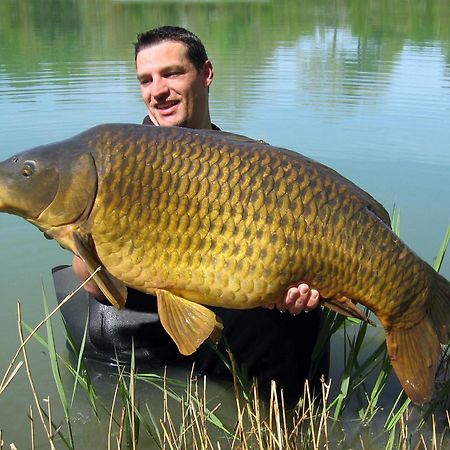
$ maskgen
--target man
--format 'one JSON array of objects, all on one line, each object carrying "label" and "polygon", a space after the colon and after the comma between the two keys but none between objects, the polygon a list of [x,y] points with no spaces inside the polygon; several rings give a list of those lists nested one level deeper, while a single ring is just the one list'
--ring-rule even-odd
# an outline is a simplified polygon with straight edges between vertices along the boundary
[{"label": "man", "polygon": [[[273,308],[239,311],[213,308],[224,322],[224,334],[237,361],[245,365],[250,376],[257,376],[263,387],[268,388],[271,379],[275,379],[288,395],[298,396],[303,388],[303,380],[307,375],[312,350],[317,337],[320,313],[316,308],[319,301],[319,293],[302,283],[289,289],[285,297],[275,306],[280,312],[289,311],[291,315],[282,315]],[[178,126],[201,129],[220,129],[211,123],[209,107],[209,88],[214,78],[214,69],[199,38],[183,28],[166,26],[155,29],[139,35],[135,47],[135,58],[137,75],[148,114],[142,123],[155,126]],[[164,349],[161,353],[159,343],[167,337],[159,322],[153,302],[141,294],[130,290],[129,294],[128,311],[123,315],[93,299],[105,299],[95,283],[91,281],[84,286],[91,296],[89,300],[90,310],[94,317],[104,315],[112,319],[107,332],[102,334],[90,323],[88,331],[101,348],[103,339],[115,344],[109,348],[128,349],[132,338],[137,351],[141,350],[144,356],[155,356],[164,363],[195,362],[198,371],[223,377],[226,369],[211,347],[205,344],[190,358],[180,357],[173,345],[163,345]],[[80,279],[85,280],[89,274],[82,260],[75,256],[73,260],[73,270]],[[141,309],[144,304],[151,308],[146,312],[151,315],[138,317],[152,317],[151,322],[143,326],[139,319],[133,320],[134,308]],[[66,321],[70,322],[74,315],[65,313]],[[313,310],[312,314],[296,316],[301,312]],[[139,329],[144,331],[142,339],[138,339]],[[325,358],[322,373],[327,370],[327,362]],[[100,327],[109,321],[99,321]]]}]

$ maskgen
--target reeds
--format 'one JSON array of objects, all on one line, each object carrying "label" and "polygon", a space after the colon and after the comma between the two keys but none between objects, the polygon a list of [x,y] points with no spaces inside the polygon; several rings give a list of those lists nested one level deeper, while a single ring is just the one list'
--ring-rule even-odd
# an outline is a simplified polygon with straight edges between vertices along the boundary
[{"label": "reeds", "polygon": [[[235,406],[234,421],[228,422],[221,418],[221,403],[211,404],[207,394],[207,381],[205,377],[198,379],[192,371],[186,383],[153,374],[136,374],[133,365],[128,371],[123,367],[118,368],[117,381],[111,406],[100,405],[108,418],[108,432],[103,436],[99,436],[100,445],[95,448],[122,449],[150,448],[149,441],[156,448],[176,450],[187,449],[199,450],[220,449],[252,450],[299,449],[325,449],[346,448],[355,438],[347,420],[336,419],[335,399],[330,399],[330,384],[323,381],[320,396],[314,399],[307,382],[301,400],[292,411],[286,408],[283,396],[273,383],[268,402],[260,398],[257,384],[253,384],[249,396],[243,395],[240,383],[234,388]],[[30,424],[30,449],[35,449],[35,428],[39,427],[45,433],[49,448],[78,448],[72,434],[71,409],[62,403],[67,402],[67,396],[59,394],[58,399],[46,397],[41,402],[33,378],[25,346],[21,350],[35,405],[29,412]],[[411,408],[405,407],[385,425],[385,437],[360,435],[356,446],[354,442],[352,448],[380,448],[412,450],[418,448],[444,450],[448,442],[446,434],[437,432],[435,417],[431,415],[432,431],[429,436],[410,428]],[[140,402],[139,388],[144,383],[151,383],[163,392],[161,404],[149,406],[143,398]],[[65,421],[55,420],[52,405],[55,401],[63,407]],[[374,416],[366,415],[355,424],[358,429],[370,426]],[[446,411],[446,427],[450,427],[450,417]],[[53,364],[60,358],[53,354]],[[25,340],[20,330],[21,342]],[[142,439],[143,447],[138,446]]]},{"label": "reeds", "polygon": [[[317,361],[328,338],[337,332],[342,333],[345,344],[343,353],[344,369],[340,380],[322,380],[321,392],[313,394],[306,381],[303,394],[294,409],[287,408],[283,394],[272,384],[269,399],[260,398],[257,383],[249,384],[233,362],[232,355],[222,355],[234,376],[231,405],[210,397],[206,377],[198,378],[193,370],[185,381],[171,379],[167,374],[137,373],[133,357],[129,367],[118,366],[111,402],[97,394],[82,357],[84,341],[79,349],[75,367],[57,352],[51,318],[57,309],[49,314],[44,292],[44,307],[46,318],[33,329],[22,322],[20,304],[17,315],[20,345],[0,384],[0,408],[3,392],[14,385],[13,381],[19,372],[25,370],[30,388],[33,405],[28,408],[30,444],[27,448],[74,449],[79,448],[74,431],[74,399],[81,394],[85,397],[102,432],[91,448],[124,449],[153,448],[176,450],[216,450],[341,449],[356,448],[360,449],[443,450],[450,447],[449,382],[449,348],[446,349],[439,371],[437,397],[425,408],[413,407],[401,391],[387,411],[380,399],[386,387],[391,370],[384,342],[377,345],[369,357],[364,357],[362,350],[367,339],[367,325],[326,312],[321,337],[313,354]],[[31,338],[47,349],[57,394],[54,398],[38,393],[26,347]],[[435,261],[436,271],[440,268],[450,241],[450,226]],[[149,404],[143,392],[150,385],[160,393],[159,403]],[[13,442],[6,444],[0,428],[0,450],[6,445],[11,449],[17,448]],[[39,335],[37,330],[45,324],[46,338]],[[63,378],[62,373],[69,374],[73,381],[69,384]]]}]

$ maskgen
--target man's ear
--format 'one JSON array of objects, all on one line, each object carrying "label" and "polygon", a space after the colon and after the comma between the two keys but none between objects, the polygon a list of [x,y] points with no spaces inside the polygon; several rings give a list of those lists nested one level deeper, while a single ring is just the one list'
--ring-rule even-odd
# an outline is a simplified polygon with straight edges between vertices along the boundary
[{"label": "man's ear", "polygon": [[203,77],[204,85],[205,87],[209,87],[213,80],[214,74],[214,69],[211,61],[210,60],[206,60],[203,67]]}]

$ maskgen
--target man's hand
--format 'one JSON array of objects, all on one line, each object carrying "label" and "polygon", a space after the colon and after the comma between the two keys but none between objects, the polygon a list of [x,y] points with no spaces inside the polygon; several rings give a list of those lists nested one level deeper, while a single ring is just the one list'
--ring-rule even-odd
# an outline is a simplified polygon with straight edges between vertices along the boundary
[{"label": "man's hand", "polygon": [[[75,274],[80,280],[82,282],[89,278],[90,274],[86,266],[86,265],[82,259],[75,255],[72,261],[72,268]],[[99,300],[105,300],[106,298],[102,292],[93,279],[92,279],[84,285],[84,289],[92,296]]]},{"label": "man's hand", "polygon": [[289,311],[294,316],[304,311],[307,312],[315,309],[319,305],[320,295],[318,291],[314,289],[310,289],[309,285],[305,283],[300,283],[297,288],[296,286],[289,288],[284,298],[276,304],[271,304],[264,307],[271,309],[276,308],[281,312]]}]

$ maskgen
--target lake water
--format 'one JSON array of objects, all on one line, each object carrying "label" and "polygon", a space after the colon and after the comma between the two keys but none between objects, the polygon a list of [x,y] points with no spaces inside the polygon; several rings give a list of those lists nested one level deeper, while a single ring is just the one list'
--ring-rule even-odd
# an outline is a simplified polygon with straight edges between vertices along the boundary
[{"label": "lake water", "polygon": [[[425,260],[432,263],[450,222],[450,6],[446,0],[317,1],[309,0],[243,1],[61,0],[0,0],[0,155],[2,159],[17,151],[70,136],[102,122],[141,122],[145,112],[134,71],[133,46],[137,32],[165,24],[181,25],[194,31],[204,42],[215,67],[215,78],[211,91],[212,120],[224,130],[239,133],[301,152],[334,168],[372,194],[391,212],[395,205],[400,210],[402,238]],[[70,255],[52,242],[47,242],[35,228],[15,217],[0,215],[0,227],[2,314],[0,318],[0,362],[1,376],[18,346],[16,302],[20,300],[24,319],[32,326],[43,318],[42,285],[54,306],[50,267],[70,262]],[[0,424],[6,444],[12,442],[25,449],[29,440],[22,430],[28,426],[27,411],[32,398],[23,373],[0,398]],[[49,364],[41,346],[30,346],[34,377],[42,395],[55,395]],[[96,420],[87,419],[86,434],[95,436]],[[441,273],[450,279],[450,260],[446,258]],[[64,349],[64,337],[58,328],[57,346]]]}]

